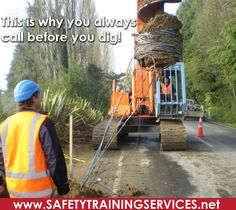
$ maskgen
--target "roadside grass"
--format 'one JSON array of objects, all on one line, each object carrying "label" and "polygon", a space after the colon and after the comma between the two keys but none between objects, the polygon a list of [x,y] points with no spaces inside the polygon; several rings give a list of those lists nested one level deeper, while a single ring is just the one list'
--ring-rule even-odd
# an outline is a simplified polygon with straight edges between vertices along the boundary
[{"label": "roadside grass", "polygon": [[211,120],[208,122],[213,122],[214,124],[214,122],[220,125],[226,126],[232,128],[236,128],[236,123],[230,123],[217,120]]},{"label": "roadside grass", "polygon": [[236,123],[222,123],[225,125],[229,127],[236,128]]}]

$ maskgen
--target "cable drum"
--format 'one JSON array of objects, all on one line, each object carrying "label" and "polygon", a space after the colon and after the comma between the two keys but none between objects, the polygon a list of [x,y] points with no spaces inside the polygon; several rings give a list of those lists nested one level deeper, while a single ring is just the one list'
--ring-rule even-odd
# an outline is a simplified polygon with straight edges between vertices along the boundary
[{"label": "cable drum", "polygon": [[135,40],[135,58],[141,61],[141,65],[144,67],[151,67],[155,62],[156,67],[163,67],[171,65],[181,60],[182,58],[182,46],[183,40],[181,35],[179,31],[182,27],[181,23],[176,16],[170,15],[165,13],[163,14],[158,14],[147,22],[140,33],[136,35]]},{"label": "cable drum", "polygon": [[149,67],[153,65],[154,65],[154,63],[153,59],[154,59],[157,66],[163,66],[161,67],[167,66],[179,61],[181,59],[182,55],[182,38],[178,30],[172,29],[164,29],[157,32],[142,33],[138,34],[135,38],[136,45],[135,46],[135,58],[138,60],[142,60],[143,63],[142,66]]}]

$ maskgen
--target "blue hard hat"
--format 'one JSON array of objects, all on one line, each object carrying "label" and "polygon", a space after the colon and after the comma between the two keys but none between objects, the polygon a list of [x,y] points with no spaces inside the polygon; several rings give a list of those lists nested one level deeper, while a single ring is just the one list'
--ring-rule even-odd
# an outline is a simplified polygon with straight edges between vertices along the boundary
[{"label": "blue hard hat", "polygon": [[16,103],[19,103],[27,100],[31,98],[36,92],[40,92],[41,90],[41,89],[34,81],[28,80],[24,80],[20,82],[16,85],[14,92],[14,99]]}]

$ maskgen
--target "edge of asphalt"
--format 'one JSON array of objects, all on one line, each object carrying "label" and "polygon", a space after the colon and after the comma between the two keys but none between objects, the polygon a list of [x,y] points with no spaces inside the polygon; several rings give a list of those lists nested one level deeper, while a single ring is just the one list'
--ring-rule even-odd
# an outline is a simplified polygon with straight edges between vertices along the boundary
[{"label": "edge of asphalt", "polygon": [[236,130],[236,128],[232,127],[228,125],[222,124],[218,122],[210,120],[206,120],[206,122],[217,125],[222,127],[231,129]]}]

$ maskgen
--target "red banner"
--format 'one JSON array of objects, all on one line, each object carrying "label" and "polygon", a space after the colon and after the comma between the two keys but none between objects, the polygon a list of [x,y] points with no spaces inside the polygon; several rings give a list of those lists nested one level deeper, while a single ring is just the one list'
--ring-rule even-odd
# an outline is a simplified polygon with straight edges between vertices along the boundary
[{"label": "red banner", "polygon": [[83,210],[83,209],[90,210],[95,210],[99,209],[106,210],[121,210],[125,209],[129,210],[133,209],[142,210],[140,209],[149,210],[236,210],[236,198],[228,199],[170,199],[148,198],[138,198],[132,199],[118,198],[90,199],[66,199],[63,198],[59,199],[0,199],[0,210],[37,210],[41,209],[60,210],[76,210],[74,209]]}]

